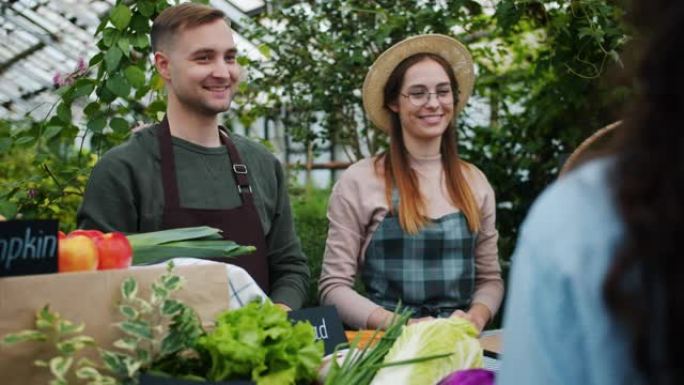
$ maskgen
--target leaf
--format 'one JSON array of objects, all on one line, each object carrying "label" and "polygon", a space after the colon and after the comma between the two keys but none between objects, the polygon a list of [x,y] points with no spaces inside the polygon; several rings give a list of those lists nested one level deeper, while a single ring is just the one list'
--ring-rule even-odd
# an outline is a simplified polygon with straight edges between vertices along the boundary
[{"label": "leaf", "polygon": [[75,82],[74,87],[74,92],[73,97],[76,98],[84,96],[89,96],[95,88],[95,81],[88,79],[80,79]]},{"label": "leaf", "polygon": [[99,112],[100,108],[100,103],[96,101],[90,103],[84,108],[83,112],[84,112],[86,116],[91,116]]},{"label": "leaf", "polygon": [[100,355],[104,364],[106,368],[115,373],[119,375],[126,375],[127,371],[126,367],[123,361],[123,356],[115,353],[103,350]]},{"label": "leaf", "polygon": [[64,380],[67,373],[71,366],[73,362],[73,357],[66,357],[58,356],[53,358],[49,361],[49,365],[51,373],[59,380]]},{"label": "leaf", "polygon": [[146,34],[137,34],[134,39],[133,44],[136,48],[143,49],[147,48],[149,45],[149,39]]},{"label": "leaf", "polygon": [[106,119],[104,116],[100,115],[100,116],[94,118],[88,121],[87,125],[86,126],[88,130],[92,132],[97,133],[101,132],[106,125]]},{"label": "leaf", "polygon": [[132,16],[132,13],[128,6],[123,4],[119,4],[119,5],[113,8],[110,13],[110,20],[115,27],[122,32],[129,24]]},{"label": "leaf", "polygon": [[127,98],[130,92],[131,88],[127,81],[124,77],[119,74],[117,74],[107,80],[106,85],[107,89],[111,91],[115,95],[123,98]]},{"label": "leaf", "polygon": [[222,230],[206,226],[200,226],[198,227],[192,227],[180,228],[151,232],[127,235],[127,237],[133,248],[137,246],[147,246],[158,245],[170,242],[201,238],[219,234]]},{"label": "leaf", "polygon": [[33,363],[34,366],[39,367],[48,367],[49,365],[49,363],[47,361],[43,360],[35,360]]},{"label": "leaf", "polygon": [[269,59],[271,58],[271,52],[270,47],[266,44],[260,44],[258,47],[259,52],[266,58]]},{"label": "leaf", "polygon": [[180,302],[174,299],[168,299],[163,302],[163,303],[161,307],[161,314],[165,316],[172,316],[178,312],[183,309],[183,304]]},{"label": "leaf", "polygon": [[142,88],[145,84],[145,73],[137,66],[132,65],[127,67],[124,73],[126,78],[133,87],[137,89]]},{"label": "leaf", "polygon": [[145,17],[144,15],[139,14],[135,14],[132,19],[130,25],[131,29],[139,33],[147,33],[150,29],[150,21],[149,17]]},{"label": "leaf", "polygon": [[21,146],[34,142],[35,139],[32,137],[31,137],[26,136],[15,139],[14,144],[18,146]]},{"label": "leaf", "polygon": [[114,46],[114,45],[119,38],[121,34],[118,30],[111,28],[106,28],[103,32],[103,38],[102,40],[105,45],[105,46],[110,47]]},{"label": "leaf", "polygon": [[179,289],[182,285],[183,281],[181,277],[176,275],[165,275],[161,278],[163,286],[168,290],[171,291],[175,291]]},{"label": "leaf", "polygon": [[47,335],[39,331],[33,330],[26,330],[15,333],[8,334],[4,336],[1,342],[5,345],[12,345],[18,343],[29,341],[47,341]]},{"label": "leaf", "polygon": [[109,73],[113,73],[117,69],[122,58],[123,54],[120,48],[113,46],[106,51],[105,58],[106,68]]},{"label": "leaf", "polygon": [[143,321],[126,320],[119,324],[119,328],[124,332],[132,336],[141,338],[151,340],[153,336],[152,329],[149,324]]},{"label": "leaf", "polygon": [[110,103],[116,99],[116,95],[111,92],[106,86],[105,84],[102,84],[96,89],[96,93],[99,97],[99,101],[106,104],[106,103]]},{"label": "leaf", "polygon": [[116,340],[113,344],[113,346],[123,350],[131,351],[131,352],[135,351],[135,350],[137,346],[137,342],[135,339],[125,338],[124,338]]},{"label": "leaf", "polygon": [[63,334],[70,334],[79,333],[83,332],[83,331],[85,327],[84,323],[78,324],[74,324],[73,322],[66,320],[60,320],[58,324],[58,333]]},{"label": "leaf", "polygon": [[119,309],[122,315],[129,319],[134,320],[138,318],[139,317],[139,313],[136,309],[131,306],[127,305],[121,305],[120,304]]},{"label": "leaf", "polygon": [[56,112],[57,116],[62,122],[67,123],[71,123],[71,105],[63,102],[58,105]]},{"label": "leaf", "polygon": [[102,53],[103,52],[99,52],[93,56],[89,61],[88,63],[89,67],[91,67],[99,63],[103,60],[104,56]]},{"label": "leaf", "polygon": [[122,295],[124,299],[130,300],[136,297],[138,289],[138,285],[136,280],[132,277],[128,277],[122,284],[121,289]]},{"label": "leaf", "polygon": [[155,10],[155,4],[149,1],[139,1],[138,4],[138,9],[141,15],[142,15],[149,18],[149,17],[153,15]]},{"label": "leaf", "polygon": [[182,335],[175,333],[171,334],[168,334],[163,340],[161,345],[160,356],[163,356],[175,353],[180,350],[184,348],[185,344],[184,343],[184,338]]},{"label": "leaf", "polygon": [[45,130],[42,135],[44,139],[48,140],[57,135],[60,133],[63,127],[59,125],[50,125],[45,128]]},{"label": "leaf", "polygon": [[66,340],[61,341],[55,345],[61,353],[69,355],[81,350],[87,346],[95,346],[95,341],[92,337],[80,335]]},{"label": "leaf", "polygon": [[117,42],[117,46],[121,49],[122,53],[127,57],[130,57],[130,41],[128,37],[125,36],[120,38]]},{"label": "leaf", "polygon": [[129,130],[129,126],[128,122],[124,119],[123,118],[115,117],[110,120],[110,126],[115,132],[124,133],[128,132]]},{"label": "leaf", "polygon": [[91,367],[82,367],[76,371],[76,374],[77,378],[82,379],[96,379],[100,377],[100,373],[95,368]]}]

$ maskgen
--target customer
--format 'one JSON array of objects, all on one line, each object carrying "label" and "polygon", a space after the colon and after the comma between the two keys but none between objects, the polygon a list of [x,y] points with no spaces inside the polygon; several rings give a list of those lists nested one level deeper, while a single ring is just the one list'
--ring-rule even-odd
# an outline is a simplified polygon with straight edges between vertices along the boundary
[{"label": "customer", "polygon": [[524,224],[514,257],[510,295],[505,316],[503,358],[498,383],[504,385],[550,385],[561,384],[604,385],[638,384],[665,385],[684,384],[683,345],[684,305],[684,260],[681,255],[684,236],[684,134],[681,113],[684,109],[684,77],[681,63],[671,55],[684,50],[684,2],[677,0],[639,0],[635,9],[645,33],[652,32],[637,77],[640,94],[620,131],[624,136],[614,156],[589,163],[563,178],[545,192],[535,204]]}]

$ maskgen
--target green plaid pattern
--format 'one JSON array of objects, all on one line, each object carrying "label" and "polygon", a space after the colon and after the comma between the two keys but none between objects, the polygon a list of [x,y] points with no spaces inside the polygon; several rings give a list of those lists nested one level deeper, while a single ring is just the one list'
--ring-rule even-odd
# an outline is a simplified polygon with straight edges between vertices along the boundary
[{"label": "green plaid pattern", "polygon": [[475,273],[474,260],[474,249],[476,237],[469,229],[464,215],[460,212],[446,215],[431,222],[418,233],[414,235],[405,233],[401,227],[397,216],[389,214],[382,221],[373,236],[366,251],[362,277],[368,295],[370,299],[389,310],[393,310],[399,300],[414,311],[415,316],[449,316],[455,309],[467,309],[470,304],[474,288]]}]

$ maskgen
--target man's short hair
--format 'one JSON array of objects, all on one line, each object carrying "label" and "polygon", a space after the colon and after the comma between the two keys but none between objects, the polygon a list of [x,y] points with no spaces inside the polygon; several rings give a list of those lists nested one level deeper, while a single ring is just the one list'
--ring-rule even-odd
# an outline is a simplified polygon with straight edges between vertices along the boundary
[{"label": "man's short hair", "polygon": [[176,33],[184,29],[196,27],[205,24],[221,19],[230,25],[230,23],[223,11],[202,4],[192,3],[185,3],[167,8],[160,13],[154,20],[151,32],[151,45],[153,52],[157,52],[161,47],[167,44]]}]

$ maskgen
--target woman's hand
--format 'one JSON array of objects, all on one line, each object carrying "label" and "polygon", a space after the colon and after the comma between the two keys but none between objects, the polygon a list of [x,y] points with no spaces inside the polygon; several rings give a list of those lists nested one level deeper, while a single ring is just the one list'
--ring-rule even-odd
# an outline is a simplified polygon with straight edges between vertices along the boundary
[{"label": "woman's hand", "polygon": [[413,318],[409,319],[408,322],[409,325],[416,323],[428,321],[436,319],[435,318],[431,316],[426,316],[428,317]]},{"label": "woman's hand", "polygon": [[469,321],[475,326],[479,333],[481,332],[489,321],[491,317],[491,313],[487,307],[478,303],[474,303],[468,311],[467,313],[462,310],[457,310],[452,313],[451,317],[459,317]]}]

